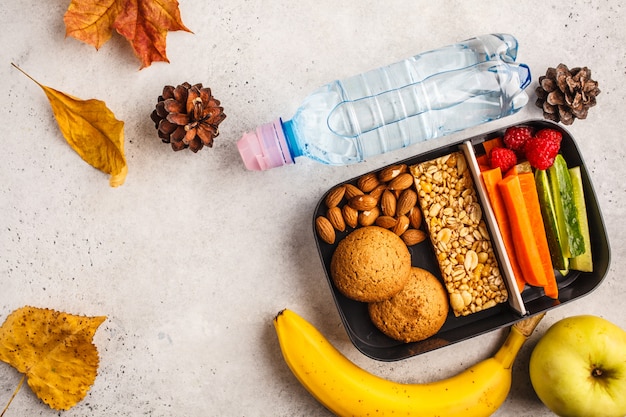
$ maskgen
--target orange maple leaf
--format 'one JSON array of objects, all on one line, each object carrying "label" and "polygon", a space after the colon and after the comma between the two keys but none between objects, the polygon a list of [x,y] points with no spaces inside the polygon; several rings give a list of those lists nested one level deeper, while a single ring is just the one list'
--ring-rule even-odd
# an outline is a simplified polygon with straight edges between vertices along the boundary
[{"label": "orange maple leaf", "polygon": [[66,35],[92,45],[98,49],[111,38],[114,29],[129,41],[136,55],[142,62],[141,68],[147,67],[153,62],[160,61],[169,62],[166,55],[166,36],[168,31],[183,31],[192,32],[182,23],[177,0],[72,0],[64,16]]}]

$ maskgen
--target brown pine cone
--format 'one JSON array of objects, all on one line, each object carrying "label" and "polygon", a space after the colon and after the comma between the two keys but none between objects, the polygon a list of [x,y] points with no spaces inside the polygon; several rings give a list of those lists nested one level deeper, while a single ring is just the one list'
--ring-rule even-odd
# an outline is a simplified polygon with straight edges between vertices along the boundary
[{"label": "brown pine cone", "polygon": [[536,105],[543,109],[544,118],[570,126],[576,118],[584,120],[587,116],[589,108],[596,105],[596,96],[601,93],[597,82],[591,79],[591,71],[586,67],[569,69],[564,64],[560,64],[555,68],[548,68],[545,76],[539,77],[539,85],[536,89],[537,98]]},{"label": "brown pine cone", "polygon": [[201,83],[192,86],[186,82],[176,87],[165,85],[162,95],[158,97],[157,105],[151,116],[160,137],[164,143],[170,143],[174,152],[187,148],[196,153],[205,146],[212,147],[214,138],[219,135],[218,125],[226,118],[219,101],[212,96],[210,88],[203,88]]}]

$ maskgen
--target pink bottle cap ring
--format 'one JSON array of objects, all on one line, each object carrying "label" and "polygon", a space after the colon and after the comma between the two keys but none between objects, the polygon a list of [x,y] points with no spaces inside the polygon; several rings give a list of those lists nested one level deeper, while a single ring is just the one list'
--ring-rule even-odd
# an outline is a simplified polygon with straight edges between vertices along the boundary
[{"label": "pink bottle cap ring", "polygon": [[254,171],[261,171],[285,165],[293,164],[294,162],[289,151],[280,118],[271,122],[258,126],[256,130],[251,132],[246,132],[237,143],[238,150],[247,169]]}]

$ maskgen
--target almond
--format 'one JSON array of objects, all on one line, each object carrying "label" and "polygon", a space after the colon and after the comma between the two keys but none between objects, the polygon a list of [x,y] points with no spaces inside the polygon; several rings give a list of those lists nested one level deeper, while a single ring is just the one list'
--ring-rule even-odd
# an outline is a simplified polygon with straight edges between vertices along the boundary
[{"label": "almond", "polygon": [[418,229],[421,227],[422,219],[423,218],[421,209],[417,206],[414,206],[409,212],[408,216],[409,218],[411,227]]},{"label": "almond", "polygon": [[364,192],[359,189],[359,188],[352,184],[346,183],[348,184],[344,184],[345,190],[345,197],[349,200],[356,196],[365,194],[364,193]]},{"label": "almond", "polygon": [[398,215],[404,215],[408,213],[414,207],[417,202],[417,194],[413,189],[408,188],[408,189],[403,190],[398,198],[397,202],[396,213]]},{"label": "almond", "polygon": [[326,216],[330,222],[333,227],[338,231],[342,232],[346,230],[346,225],[343,217],[341,209],[336,206],[331,208],[327,212]]},{"label": "almond", "polygon": [[348,226],[352,228],[356,228],[358,224],[358,211],[346,204],[342,208],[342,214],[345,222]]},{"label": "almond", "polygon": [[364,193],[368,193],[378,186],[379,182],[377,177],[375,173],[370,173],[362,176],[357,180],[357,185],[359,189],[361,189]]},{"label": "almond", "polygon": [[326,217],[322,216],[318,216],[316,219],[315,224],[318,235],[323,241],[329,244],[333,244],[335,241],[335,237],[336,237],[334,228],[330,222]]},{"label": "almond", "polygon": [[376,219],[375,224],[386,229],[390,229],[394,227],[397,223],[397,219],[391,216],[383,215],[381,215]]},{"label": "almond", "polygon": [[344,185],[340,185],[332,189],[327,195],[325,199],[325,203],[328,208],[332,208],[338,206],[344,196],[346,189]]},{"label": "almond", "polygon": [[382,195],[380,200],[380,204],[382,211],[384,215],[393,217],[396,213],[396,207],[397,205],[396,198],[392,192],[388,190],[385,190]]},{"label": "almond", "polygon": [[379,185],[369,192],[369,196],[370,195],[375,198],[376,198],[377,202],[380,199],[383,193],[387,188],[388,187],[384,184],[380,184],[379,182]]},{"label": "almond", "polygon": [[414,179],[412,174],[406,172],[401,174],[396,177],[389,183],[388,188],[391,190],[403,190],[409,188],[414,183]]},{"label": "almond", "polygon": [[406,172],[407,168],[406,164],[399,164],[395,165],[392,165],[381,170],[378,175],[379,180],[384,183],[388,182],[392,180],[402,173]]},{"label": "almond", "polygon": [[371,210],[376,207],[378,203],[376,199],[369,195],[364,194],[362,195],[358,195],[353,197],[349,199],[348,204],[353,208],[359,211],[367,211]]},{"label": "almond", "polygon": [[420,243],[426,239],[426,234],[424,231],[412,228],[407,230],[400,236],[404,242],[408,246],[412,246],[416,244]]},{"label": "almond", "polygon": [[373,225],[380,214],[380,209],[376,206],[370,210],[363,211],[359,213],[358,217],[358,221],[360,225],[364,227]]},{"label": "almond", "polygon": [[392,231],[399,236],[406,232],[409,227],[409,220],[407,216],[403,215],[397,217],[397,222],[395,226],[393,227]]}]

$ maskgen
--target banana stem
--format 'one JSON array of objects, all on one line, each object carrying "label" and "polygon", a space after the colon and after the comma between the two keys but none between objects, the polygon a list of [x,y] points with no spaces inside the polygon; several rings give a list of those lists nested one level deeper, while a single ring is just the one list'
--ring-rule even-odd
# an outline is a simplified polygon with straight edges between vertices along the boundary
[{"label": "banana stem", "polygon": [[494,357],[506,369],[510,369],[520,349],[524,343],[532,333],[546,313],[542,313],[522,320],[512,326],[509,335],[501,347],[497,352]]}]

